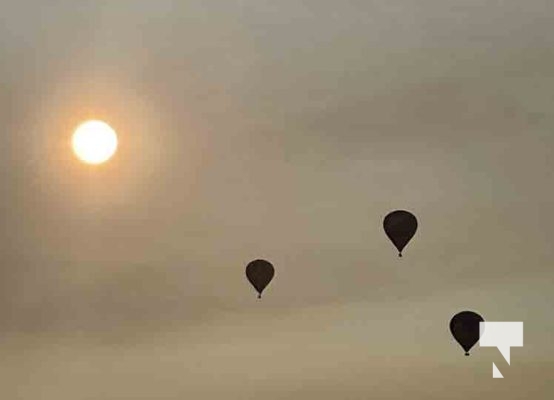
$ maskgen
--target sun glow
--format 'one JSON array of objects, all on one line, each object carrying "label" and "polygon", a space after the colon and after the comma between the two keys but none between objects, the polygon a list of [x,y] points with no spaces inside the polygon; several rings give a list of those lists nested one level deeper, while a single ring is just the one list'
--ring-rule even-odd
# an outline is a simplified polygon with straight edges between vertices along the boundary
[{"label": "sun glow", "polygon": [[109,125],[104,122],[96,120],[87,121],[80,125],[75,131],[72,138],[72,144],[73,150],[78,158],[82,161],[89,164],[100,164],[111,158],[117,149],[118,143],[117,136],[115,132]]}]

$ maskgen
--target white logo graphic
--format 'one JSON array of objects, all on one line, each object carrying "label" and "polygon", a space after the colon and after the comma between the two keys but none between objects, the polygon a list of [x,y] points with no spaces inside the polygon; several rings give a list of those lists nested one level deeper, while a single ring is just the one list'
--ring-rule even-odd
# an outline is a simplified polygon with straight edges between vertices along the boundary
[{"label": "white logo graphic", "polygon": [[[510,347],[523,347],[523,322],[480,322],[480,331],[481,335],[479,343],[479,347],[497,347],[500,352],[506,360],[509,365],[510,363]],[[493,362],[493,378],[503,378],[503,376]]]}]

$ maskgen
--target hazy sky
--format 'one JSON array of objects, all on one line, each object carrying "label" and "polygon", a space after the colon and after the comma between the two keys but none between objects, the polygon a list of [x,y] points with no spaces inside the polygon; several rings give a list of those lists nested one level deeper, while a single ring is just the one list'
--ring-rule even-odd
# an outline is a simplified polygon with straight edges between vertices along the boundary
[{"label": "hazy sky", "polygon": [[[132,399],[320,400],[413,399],[549,399],[554,393],[554,289],[552,231],[554,220],[554,3],[550,0],[405,0],[46,1],[0,1],[0,219],[0,398],[29,400]],[[510,367],[496,349],[476,348],[468,358],[447,331],[451,315],[466,309],[477,311],[490,321],[524,321],[524,347],[513,349]],[[118,131],[121,146],[114,159],[97,169],[78,162],[68,144],[75,125],[89,118],[104,119]],[[383,216],[397,208],[412,210],[421,225],[401,260],[381,229]],[[257,257],[274,263],[277,274],[260,302],[244,276],[244,266]],[[493,360],[506,378],[492,379]]]}]

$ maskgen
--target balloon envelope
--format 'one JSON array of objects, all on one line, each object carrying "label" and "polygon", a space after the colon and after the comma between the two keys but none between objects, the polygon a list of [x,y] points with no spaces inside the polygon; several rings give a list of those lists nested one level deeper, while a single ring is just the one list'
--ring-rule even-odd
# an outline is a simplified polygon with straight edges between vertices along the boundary
[{"label": "balloon envelope", "polygon": [[265,260],[258,259],[251,262],[247,265],[246,270],[246,274],[247,278],[252,285],[258,293],[258,298],[261,298],[261,293],[267,286],[273,278],[275,273],[273,265],[269,262]]},{"label": "balloon envelope", "polygon": [[469,350],[476,344],[480,337],[480,322],[484,322],[483,317],[476,313],[471,311],[464,311],[455,315],[450,322],[450,330],[454,338],[461,346],[464,350],[466,356],[469,356]]},{"label": "balloon envelope", "polygon": [[383,225],[386,234],[392,242],[399,252],[399,256],[402,257],[402,251],[415,234],[418,226],[417,218],[410,212],[403,210],[397,210],[390,213],[384,218]]}]

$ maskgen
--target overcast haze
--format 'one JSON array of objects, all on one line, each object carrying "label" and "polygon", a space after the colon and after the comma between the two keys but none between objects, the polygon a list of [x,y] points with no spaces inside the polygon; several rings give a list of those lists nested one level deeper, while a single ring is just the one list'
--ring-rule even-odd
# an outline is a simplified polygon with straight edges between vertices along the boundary
[{"label": "overcast haze", "polygon": [[[550,399],[554,394],[554,292],[552,230],[554,223],[554,4],[551,0],[462,1],[449,0],[325,1],[0,1],[0,220],[0,398],[7,399],[77,400],[82,399],[314,399]],[[456,312],[473,309],[490,321],[524,321],[524,348],[514,348],[509,366],[496,349],[475,347],[468,358],[450,336],[447,323]],[[90,117],[105,120],[119,133],[120,149],[109,163],[96,168],[78,162],[68,145],[74,127]],[[419,218],[420,227],[401,259],[381,228],[384,215],[395,209],[409,209]],[[274,263],[277,274],[260,301],[244,276],[245,265],[257,257]],[[493,360],[506,379],[492,379]]]}]

